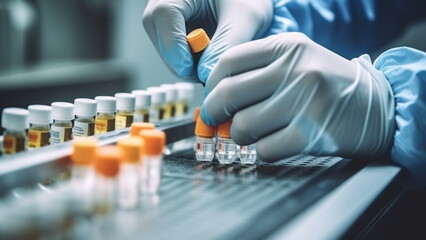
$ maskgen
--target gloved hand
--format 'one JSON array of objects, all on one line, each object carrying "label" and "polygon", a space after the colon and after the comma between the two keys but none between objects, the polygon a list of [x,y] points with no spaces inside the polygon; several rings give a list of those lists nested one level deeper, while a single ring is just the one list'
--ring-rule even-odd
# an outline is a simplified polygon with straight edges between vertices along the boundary
[{"label": "gloved hand", "polygon": [[234,47],[224,53],[211,74],[206,86],[207,95],[202,108],[201,117],[208,125],[215,125],[233,117],[231,136],[239,145],[247,145],[257,142],[257,151],[261,159],[268,161],[278,160],[299,153],[318,155],[336,155],[346,157],[373,156],[388,152],[392,144],[395,128],[394,115],[395,111],[393,93],[384,75],[373,67],[367,54],[350,61],[317,44],[301,33],[282,33]]},{"label": "gloved hand", "polygon": [[[231,47],[261,37],[270,25],[273,14],[272,0],[165,0],[150,0],[144,12],[143,23],[146,30],[150,38],[160,55],[171,70],[180,77],[199,82],[200,79],[204,84],[212,69],[218,60],[222,53]],[[211,38],[211,42],[204,52],[199,61],[198,67],[194,65],[190,49],[186,40],[186,34],[197,28],[203,28]]]}]

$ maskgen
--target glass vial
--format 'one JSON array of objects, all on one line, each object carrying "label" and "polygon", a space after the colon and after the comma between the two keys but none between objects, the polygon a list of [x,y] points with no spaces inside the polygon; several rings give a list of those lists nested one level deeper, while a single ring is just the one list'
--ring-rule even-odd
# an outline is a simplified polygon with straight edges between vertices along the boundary
[{"label": "glass vial", "polygon": [[42,147],[50,144],[50,125],[52,122],[52,107],[45,105],[30,105],[28,108],[29,115],[28,118],[30,124],[28,134],[28,149],[33,149]]},{"label": "glass vial", "polygon": [[94,135],[94,121],[97,109],[97,103],[95,100],[86,98],[76,98],[74,104],[75,120],[73,130],[73,137],[90,136]]},{"label": "glass vial", "polygon": [[68,141],[72,139],[72,121],[74,118],[74,106],[72,103],[62,102],[54,102],[51,104],[52,110],[52,116],[53,122],[51,126],[50,137],[50,144],[57,144]]},{"label": "glass vial", "polygon": [[132,124],[134,120],[135,106],[135,102],[136,100],[134,95],[129,93],[117,93],[116,92],[115,97],[117,101],[117,106],[116,121],[115,128],[118,129],[128,128]]},{"label": "glass vial", "polygon": [[92,211],[96,214],[101,215],[105,215],[112,212],[115,209],[117,192],[117,177],[119,173],[120,169],[120,165],[119,161],[120,157],[119,152],[117,146],[108,145],[99,148],[96,154],[94,161],[95,173],[96,171],[92,201]]},{"label": "glass vial", "polygon": [[165,109],[164,106],[166,98],[166,94],[165,90],[158,87],[150,87],[146,89],[151,93],[151,100],[150,117],[150,121],[154,123],[160,123],[164,118],[164,113]]},{"label": "glass vial", "polygon": [[190,113],[190,104],[193,99],[193,97],[194,85],[190,83],[180,82],[174,84],[176,85],[177,91],[176,112],[175,112],[177,119],[181,118]]},{"label": "glass vial", "polygon": [[114,131],[115,129],[115,121],[116,115],[115,117],[116,109],[116,99],[115,97],[107,96],[98,96],[94,98],[97,102],[97,114],[95,120],[95,134],[99,134],[107,132]]},{"label": "glass vial", "polygon": [[198,117],[195,128],[196,141],[195,148],[195,154],[197,161],[205,161],[209,162],[213,160],[214,158],[215,149],[215,145],[216,127],[209,126],[204,123],[201,119],[202,118]]},{"label": "glass vial", "polygon": [[164,89],[165,89],[166,93],[166,102],[164,106],[164,119],[170,119],[175,117],[176,113],[176,107],[177,93],[177,89],[175,85],[173,84],[163,84],[159,86]]},{"label": "glass vial", "polygon": [[25,151],[27,146],[27,139],[26,128],[27,130],[29,125],[28,122],[28,112],[26,109],[18,108],[5,108],[2,112],[2,120],[1,125],[5,130],[3,134],[3,154],[12,154],[20,152]]},{"label": "glass vial", "polygon": [[246,145],[240,146],[240,160],[241,164],[253,164],[256,162],[257,158],[256,148],[256,144],[252,144],[250,145]]},{"label": "glass vial", "polygon": [[140,136],[144,141],[145,145],[145,149],[142,161],[141,182],[141,190],[145,193],[156,194],[159,188],[161,179],[161,166],[163,155],[162,155],[166,140],[166,136],[164,132],[159,130],[143,130],[140,132]]},{"label": "glass vial", "polygon": [[140,180],[140,162],[143,151],[143,140],[139,137],[132,137],[124,139],[118,141],[117,145],[120,151],[120,162],[121,160],[120,172],[118,178],[118,202],[120,207],[126,209],[131,209],[137,207],[139,202]]},{"label": "glass vial", "polygon": [[230,130],[232,122],[232,120],[228,120],[218,126],[218,136],[217,155],[218,161],[222,164],[229,164],[233,163],[236,159],[238,155],[238,147],[236,143],[231,139]]},{"label": "glass vial", "polygon": [[131,93],[135,96],[136,100],[136,106],[134,118],[134,122],[150,122],[149,114],[149,110],[151,105],[151,95],[148,91],[142,90],[133,90]]}]

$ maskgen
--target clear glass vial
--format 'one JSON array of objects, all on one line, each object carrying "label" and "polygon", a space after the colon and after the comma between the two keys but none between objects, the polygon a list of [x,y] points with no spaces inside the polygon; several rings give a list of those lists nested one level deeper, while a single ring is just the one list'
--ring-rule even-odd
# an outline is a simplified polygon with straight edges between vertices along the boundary
[{"label": "clear glass vial", "polygon": [[152,94],[147,91],[143,90],[133,90],[131,93],[135,96],[136,100],[136,106],[134,118],[134,122],[150,122],[149,114],[149,110],[151,105],[151,95]]},{"label": "clear glass vial", "polygon": [[3,134],[3,143],[2,150],[3,154],[13,154],[19,152],[25,151],[27,147],[27,137],[26,130],[29,126],[28,121],[28,112],[26,109],[18,108],[5,108],[2,112],[2,120],[1,125],[5,130]]},{"label": "clear glass vial", "polygon": [[182,117],[190,112],[190,102],[192,101],[193,97],[194,85],[190,83],[180,82],[176,83],[175,84],[175,85],[177,89],[177,93],[176,110],[175,114],[177,118],[182,118]]},{"label": "clear glass vial", "polygon": [[240,146],[240,160],[241,164],[253,164],[256,162],[257,158],[256,148],[256,144],[252,144],[250,145],[246,145]]},{"label": "clear glass vial", "polygon": [[135,107],[136,99],[134,95],[129,93],[117,93],[116,92],[115,97],[117,101],[117,106],[116,121],[115,128],[117,129],[121,129],[130,127],[134,120]]},{"label": "clear glass vial", "polygon": [[86,98],[76,98],[74,104],[75,120],[73,130],[73,137],[90,136],[94,135],[94,125],[97,108],[97,103],[95,100]]},{"label": "clear glass vial", "polygon": [[215,149],[215,145],[216,127],[209,126],[204,123],[201,119],[202,118],[198,117],[196,122],[195,131],[196,138],[195,149],[195,154],[197,161],[209,162],[213,160],[214,159]]},{"label": "clear glass vial", "polygon": [[72,139],[72,121],[74,118],[74,106],[72,103],[62,102],[54,102],[51,104],[52,110],[52,116],[53,122],[51,126],[50,137],[50,144],[57,144],[68,141]]},{"label": "clear glass vial", "polygon": [[177,93],[177,89],[175,85],[173,84],[163,84],[159,86],[164,89],[165,89],[166,93],[166,102],[164,106],[164,119],[167,119],[174,118],[176,114],[176,107]]},{"label": "clear glass vial", "polygon": [[114,131],[115,129],[115,123],[116,115],[115,117],[116,109],[116,98],[111,96],[98,96],[94,98],[97,102],[97,114],[95,120],[95,134],[99,134],[107,132]]},{"label": "clear glass vial", "polygon": [[52,122],[52,107],[45,105],[29,105],[28,108],[29,115],[28,116],[29,123],[28,140],[28,149],[33,149],[42,147],[50,144],[50,125]]},{"label": "clear glass vial", "polygon": [[151,93],[151,100],[150,117],[150,121],[154,123],[161,123],[164,118],[166,95],[166,90],[158,87],[150,87],[146,89]]},{"label": "clear glass vial", "polygon": [[217,154],[218,161],[222,164],[230,164],[234,162],[238,156],[238,145],[231,139],[230,130],[232,124],[232,120],[228,120],[218,126],[218,135]]}]

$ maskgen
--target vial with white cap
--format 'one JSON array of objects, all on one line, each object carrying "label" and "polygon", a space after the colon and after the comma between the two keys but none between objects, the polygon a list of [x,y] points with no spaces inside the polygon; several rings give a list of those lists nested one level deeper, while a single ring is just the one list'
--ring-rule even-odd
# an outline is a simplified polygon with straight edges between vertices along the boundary
[{"label": "vial with white cap", "polygon": [[45,105],[30,105],[28,108],[29,115],[28,120],[29,120],[28,143],[28,149],[32,149],[37,148],[44,146],[49,145],[50,137],[50,125],[52,122],[52,107]]},{"label": "vial with white cap", "polygon": [[129,93],[116,93],[115,95],[117,106],[116,121],[115,128],[118,129],[126,128],[130,127],[133,122],[134,118],[135,108],[135,102],[136,100],[134,95]]},{"label": "vial with white cap", "polygon": [[166,90],[158,87],[150,87],[146,89],[151,93],[151,102],[150,117],[150,121],[154,123],[158,123],[162,121],[164,118],[164,107],[166,99]]},{"label": "vial with white cap", "polygon": [[135,96],[136,100],[136,106],[134,118],[134,122],[148,122],[150,121],[149,116],[149,111],[151,104],[151,95],[152,94],[147,91],[143,90],[133,90],[131,93]]},{"label": "vial with white cap", "polygon": [[74,102],[74,111],[76,116],[73,129],[73,136],[75,137],[86,136],[90,136],[94,135],[94,121],[97,109],[97,103],[95,100],[86,98],[77,98]]},{"label": "vial with white cap", "polygon": [[172,118],[175,116],[176,112],[176,106],[177,94],[178,94],[176,86],[173,84],[164,84],[160,85],[160,87],[166,90],[166,102],[164,106],[164,119],[167,119]]},{"label": "vial with white cap", "polygon": [[194,85],[190,83],[180,82],[176,83],[175,84],[177,91],[176,112],[175,111],[176,116],[181,117],[189,113],[189,105],[193,98]]},{"label": "vial with white cap", "polygon": [[111,96],[98,96],[94,98],[97,102],[97,114],[95,120],[95,134],[99,134],[107,132],[114,131],[115,129],[115,121],[116,115],[115,117],[116,107],[116,98]]},{"label": "vial with white cap", "polygon": [[72,103],[64,102],[54,102],[51,104],[52,110],[52,114],[53,122],[51,126],[50,137],[50,144],[57,144],[68,141],[72,139],[72,121],[74,118],[74,106]]},{"label": "vial with white cap", "polygon": [[2,112],[2,126],[5,130],[3,136],[3,154],[13,154],[18,152],[25,151],[27,146],[27,139],[26,130],[28,127],[28,112],[26,109],[18,108],[5,108]]}]

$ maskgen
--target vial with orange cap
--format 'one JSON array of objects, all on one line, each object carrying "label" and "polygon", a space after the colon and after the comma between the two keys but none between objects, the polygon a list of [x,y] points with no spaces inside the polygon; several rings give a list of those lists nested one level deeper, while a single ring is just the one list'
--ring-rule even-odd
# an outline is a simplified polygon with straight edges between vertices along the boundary
[{"label": "vial with orange cap", "polygon": [[120,172],[118,178],[118,203],[121,208],[130,209],[137,207],[139,201],[140,179],[140,173],[139,175],[140,167],[140,163],[141,157],[143,153],[143,140],[139,137],[132,137],[120,140],[117,143],[120,153]]},{"label": "vial with orange cap", "polygon": [[190,32],[187,36],[187,41],[193,54],[194,61],[194,65],[195,67],[198,62],[198,61],[201,56],[203,50],[207,47],[210,42],[210,40],[206,32],[201,27]]},{"label": "vial with orange cap", "polygon": [[232,120],[228,120],[218,126],[218,135],[217,156],[219,162],[223,164],[230,164],[234,162],[238,156],[238,145],[231,139],[230,130],[232,124]]},{"label": "vial with orange cap", "polygon": [[195,131],[196,138],[195,149],[195,154],[197,161],[209,162],[213,160],[214,158],[215,149],[215,145],[216,127],[206,125],[201,119],[202,118],[198,117],[196,122]]},{"label": "vial with orange cap", "polygon": [[139,134],[141,130],[150,130],[155,129],[155,124],[146,122],[134,122],[136,123],[132,123],[130,129],[130,136],[135,137],[139,137]]},{"label": "vial with orange cap", "polygon": [[163,131],[154,129],[155,130],[141,130],[140,135],[144,141],[145,147],[142,163],[141,180],[141,190],[145,193],[156,194],[160,185],[161,177],[161,166],[163,155],[163,151],[166,141],[166,136]]},{"label": "vial with orange cap", "polygon": [[94,160],[94,166],[96,173],[93,195],[92,202],[92,211],[96,214],[104,215],[110,213],[114,209],[116,204],[117,188],[117,177],[119,173],[120,169],[120,157],[119,150],[117,146],[108,145],[99,148],[96,152],[96,156]]}]

